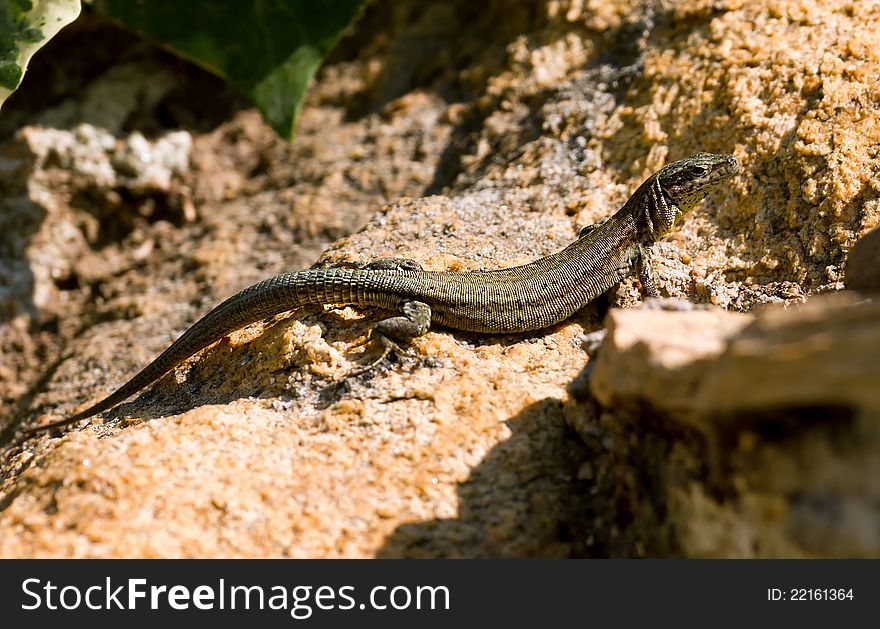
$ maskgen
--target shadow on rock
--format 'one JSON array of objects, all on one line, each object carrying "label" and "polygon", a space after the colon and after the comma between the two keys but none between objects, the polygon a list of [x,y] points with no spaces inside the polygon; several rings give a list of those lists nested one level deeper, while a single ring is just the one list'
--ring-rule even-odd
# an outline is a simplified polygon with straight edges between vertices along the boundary
[{"label": "shadow on rock", "polygon": [[400,526],[387,539],[377,556],[384,558],[419,557],[514,558],[561,558],[586,556],[589,531],[587,527],[588,484],[578,479],[578,471],[590,454],[589,448],[567,427],[563,414],[563,403],[556,399],[545,399],[529,406],[506,422],[513,434],[510,438],[496,445],[472,471],[469,479],[458,487],[460,505],[458,519],[440,519]]}]

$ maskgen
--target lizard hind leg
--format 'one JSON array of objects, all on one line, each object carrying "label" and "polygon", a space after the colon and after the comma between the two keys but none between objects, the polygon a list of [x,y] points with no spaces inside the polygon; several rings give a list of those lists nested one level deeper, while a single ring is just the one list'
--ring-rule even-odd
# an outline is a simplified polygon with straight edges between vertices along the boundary
[{"label": "lizard hind leg", "polygon": [[430,329],[431,315],[431,310],[429,305],[423,302],[415,301],[404,301],[400,306],[402,316],[391,317],[378,322],[371,332],[370,341],[374,342],[382,348],[380,356],[365,366],[351,372],[349,376],[359,375],[372,369],[384,360],[393,351],[401,351],[399,344],[407,344],[416,338],[425,334]]},{"label": "lizard hind leg", "polygon": [[358,268],[370,270],[392,270],[419,271],[423,270],[421,264],[414,260],[406,258],[392,257],[394,258],[381,258],[365,263],[359,264]]},{"label": "lizard hind leg", "polygon": [[381,258],[367,262],[351,261],[342,261],[324,262],[315,266],[315,268],[348,268],[364,270],[388,270],[411,271],[422,271],[423,267],[417,261],[406,258],[394,257],[388,258]]}]

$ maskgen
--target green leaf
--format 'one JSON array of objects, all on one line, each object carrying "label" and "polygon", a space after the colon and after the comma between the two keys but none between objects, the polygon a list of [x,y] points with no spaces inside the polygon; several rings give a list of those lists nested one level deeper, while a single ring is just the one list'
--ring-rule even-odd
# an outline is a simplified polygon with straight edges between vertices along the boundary
[{"label": "green leaf", "polygon": [[96,0],[95,6],[128,27],[162,44],[181,56],[226,79],[253,99],[273,128],[284,137],[291,138],[296,116],[309,82],[325,56],[339,40],[347,26],[359,15],[365,0],[189,0]]},{"label": "green leaf", "polygon": [[58,32],[64,26],[70,23],[79,15],[81,8],[79,0],[0,0],[0,106],[20,84],[27,66],[33,54]]}]

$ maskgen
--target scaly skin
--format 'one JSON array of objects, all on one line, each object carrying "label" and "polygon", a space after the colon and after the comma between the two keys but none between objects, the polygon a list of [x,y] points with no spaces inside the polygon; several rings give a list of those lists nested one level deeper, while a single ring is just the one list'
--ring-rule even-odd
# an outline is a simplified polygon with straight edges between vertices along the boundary
[{"label": "scaly skin", "polygon": [[29,428],[24,432],[34,432],[73,423],[112,408],[151,383],[200,350],[233,331],[251,323],[308,304],[347,304],[378,307],[402,313],[378,323],[372,333],[389,350],[394,341],[407,342],[427,332],[432,322],[453,329],[487,333],[513,333],[545,328],[565,319],[636,270],[646,295],[656,296],[651,270],[650,247],[673,228],[677,221],[712,190],[739,170],[735,156],[700,153],[668,165],[646,180],[617,213],[601,223],[583,229],[578,239],[565,249],[525,265],[507,269],[453,273],[426,271],[410,260],[380,260],[356,269],[328,268],[299,271],[275,276],[233,295],[199,320],[150,364],[106,398],[83,411],[53,423]]}]

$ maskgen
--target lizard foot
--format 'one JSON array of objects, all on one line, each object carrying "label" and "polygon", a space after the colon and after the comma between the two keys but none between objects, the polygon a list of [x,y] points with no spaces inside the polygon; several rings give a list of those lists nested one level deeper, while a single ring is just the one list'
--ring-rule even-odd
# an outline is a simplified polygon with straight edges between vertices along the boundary
[{"label": "lizard foot", "polygon": [[375,344],[380,346],[382,350],[379,356],[367,364],[353,370],[348,373],[345,377],[355,377],[370,371],[382,362],[393,352],[402,352],[401,348],[392,340],[384,335],[374,330],[373,333],[368,336],[366,340],[352,347],[359,347],[370,344]]}]

